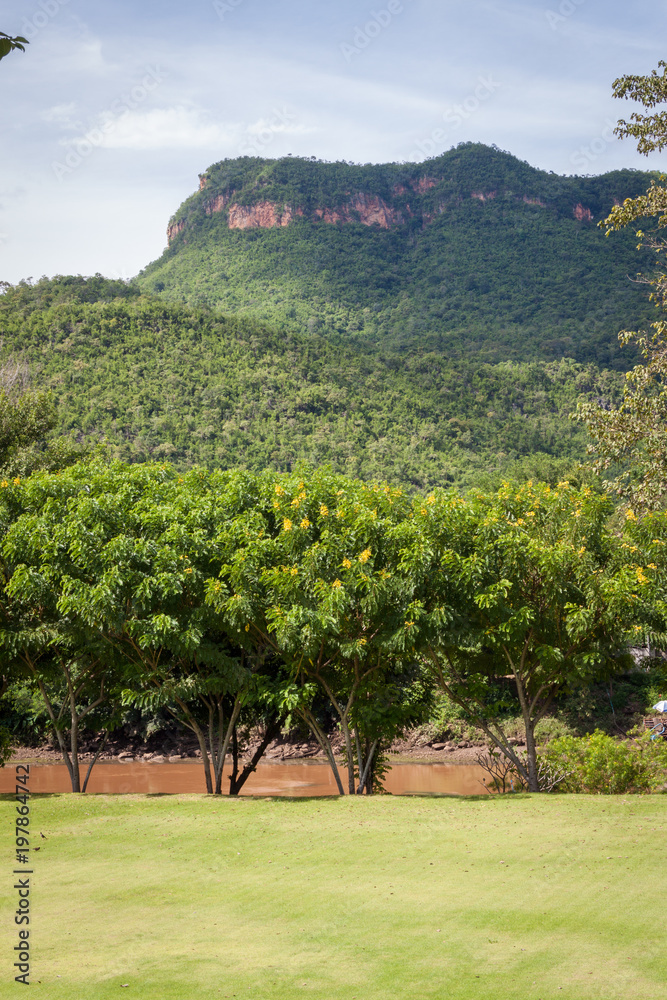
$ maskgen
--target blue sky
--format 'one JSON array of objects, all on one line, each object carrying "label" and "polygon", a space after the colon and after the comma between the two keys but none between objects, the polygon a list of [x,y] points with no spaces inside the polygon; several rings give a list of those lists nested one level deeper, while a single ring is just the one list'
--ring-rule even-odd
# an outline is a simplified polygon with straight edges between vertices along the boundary
[{"label": "blue sky", "polygon": [[619,167],[659,167],[662,159],[639,157],[631,143],[612,139],[611,126],[631,107],[610,97],[612,79],[626,72],[647,72],[666,56],[667,7],[647,0],[549,0],[517,4],[492,0],[330,0],[192,0],[188,3],[158,0],[8,0],[0,6],[0,31],[25,34],[32,41],[26,54],[15,53],[0,62],[0,281],[60,273],[95,273],[129,277],[162,252],[168,218],[197,185],[197,175],[213,162],[245,153],[274,157],[289,153],[362,162],[417,160],[467,139],[495,144],[539,167],[561,173],[600,173]]}]

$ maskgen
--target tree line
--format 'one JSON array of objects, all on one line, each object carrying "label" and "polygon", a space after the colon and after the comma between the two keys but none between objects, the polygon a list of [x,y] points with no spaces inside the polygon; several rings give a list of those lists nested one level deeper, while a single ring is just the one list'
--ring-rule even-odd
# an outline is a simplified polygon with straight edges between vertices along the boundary
[{"label": "tree line", "polygon": [[[240,721],[248,718],[267,732],[297,719],[307,726],[328,758],[340,794],[371,792],[383,754],[398,732],[423,717],[434,691],[443,690],[512,762],[530,790],[539,791],[535,726],[558,693],[626,669],[622,651],[629,643],[664,634],[664,546],[667,542],[667,516],[658,512],[637,520],[629,510],[621,535],[609,528],[610,499],[586,487],[506,484],[496,493],[438,491],[412,496],[388,484],[369,484],[320,469],[284,474],[193,470],[184,475],[166,465],[107,465],[91,462],[0,482],[3,575],[0,641],[5,681],[26,680],[42,698],[76,792],[86,788],[79,759],[80,733],[87,726],[100,734],[100,744],[117,723],[123,705],[164,709],[197,736],[209,793],[223,791],[223,767]],[[525,729],[526,759],[519,756],[504,732],[502,718],[510,702],[516,702]],[[336,760],[329,735],[334,721],[344,738],[344,768]],[[233,774],[230,791],[237,792],[250,771]]]}]

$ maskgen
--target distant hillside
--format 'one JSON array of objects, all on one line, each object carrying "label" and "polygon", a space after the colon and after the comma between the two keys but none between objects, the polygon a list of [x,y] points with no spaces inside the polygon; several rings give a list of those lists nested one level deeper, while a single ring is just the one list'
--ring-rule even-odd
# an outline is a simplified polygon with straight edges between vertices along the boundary
[{"label": "distant hillside", "polygon": [[351,165],[288,157],[273,161],[246,157],[214,164],[200,176],[200,189],[182,204],[169,223],[169,249],[137,277],[141,288],[170,300],[209,306],[267,321],[278,329],[332,334],[401,351],[419,347],[462,359],[474,356],[483,361],[574,359],[620,370],[632,360],[618,351],[618,329],[640,325],[651,314],[645,293],[629,279],[651,263],[636,252],[633,233],[615,234],[607,240],[596,224],[616,202],[645,191],[651,175],[634,170],[615,171],[599,177],[563,177],[535,169],[509,154],[483,145],[464,144],[422,164]]},{"label": "distant hillside", "polygon": [[580,393],[611,401],[619,395],[621,376],[571,362],[490,365],[468,360],[449,361],[440,354],[414,349],[398,355],[312,336],[273,330],[250,317],[229,317],[140,294],[138,288],[97,278],[59,278],[14,286],[0,296],[0,331],[3,353],[21,353],[41,386],[53,388],[60,401],[60,430],[85,442],[107,441],[111,454],[132,461],[165,458],[179,465],[289,469],[302,460],[367,478],[386,478],[413,486],[493,484],[503,475],[550,478],[561,475],[573,458],[583,457],[585,444],[583,428],[566,418]]}]

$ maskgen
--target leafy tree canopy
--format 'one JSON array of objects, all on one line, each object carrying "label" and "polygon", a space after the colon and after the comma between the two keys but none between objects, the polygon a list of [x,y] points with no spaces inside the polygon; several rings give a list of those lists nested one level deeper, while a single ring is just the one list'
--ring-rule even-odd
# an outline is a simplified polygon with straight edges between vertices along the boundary
[{"label": "leafy tree canopy", "polygon": [[11,36],[4,32],[0,32],[0,60],[5,57],[11,52],[15,50],[19,50],[25,52],[25,45],[30,43],[27,39],[21,36]]},{"label": "leafy tree canopy", "polygon": [[[611,471],[613,477],[609,483],[635,510],[644,511],[661,507],[667,501],[667,324],[661,317],[650,324],[649,331],[623,331],[619,336],[621,342],[639,350],[643,362],[627,374],[621,405],[617,408],[603,407],[591,400],[579,404],[579,416],[587,425],[593,441],[588,451],[594,455],[595,469],[602,474]],[[637,230],[638,250],[651,251],[653,270],[639,279],[649,290],[649,298],[660,312],[664,312],[667,296],[667,274],[664,263],[664,255],[667,245],[661,232],[667,224],[667,189],[662,178],[653,181],[647,193],[624,201],[615,207],[601,225],[610,233],[646,220],[654,223],[650,231]],[[638,102],[651,111],[667,102],[667,63],[660,61],[658,69],[645,76],[629,75],[614,81],[614,96]],[[616,132],[621,138],[636,138],[639,152],[646,154],[662,150],[667,143],[667,111],[663,109],[647,115],[634,111],[628,122],[620,119]]]}]

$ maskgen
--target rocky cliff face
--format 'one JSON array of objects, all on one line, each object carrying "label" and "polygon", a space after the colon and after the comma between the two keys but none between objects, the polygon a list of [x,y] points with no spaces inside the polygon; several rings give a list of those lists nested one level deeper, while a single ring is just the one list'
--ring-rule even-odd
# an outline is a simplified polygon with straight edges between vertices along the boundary
[{"label": "rocky cliff face", "polygon": [[326,223],[345,223],[358,222],[365,225],[378,225],[382,228],[387,229],[392,225],[402,224],[405,220],[403,213],[376,196],[372,196],[359,192],[352,197],[349,202],[339,209],[316,209],[315,214],[316,218]]},{"label": "rocky cliff face", "polygon": [[388,164],[384,165],[325,164],[287,158],[277,161],[243,159],[221,161],[199,176],[199,189],[169,224],[167,236],[171,244],[187,226],[197,226],[197,217],[222,214],[221,222],[231,230],[284,228],[302,218],[313,224],[336,225],[359,224],[386,230],[416,220],[427,227],[451,206],[472,200],[486,206],[500,198],[542,209],[550,208],[586,224],[601,214],[599,206],[587,207],[580,186],[563,205],[562,193],[556,194],[557,205],[548,192],[550,177],[502,153],[481,146],[475,154],[462,155],[456,149],[427,165]]},{"label": "rocky cliff face", "polygon": [[280,205],[267,201],[263,201],[250,206],[243,206],[235,203],[229,204],[228,223],[230,229],[266,228],[283,227],[288,225],[294,220],[295,216],[303,215],[303,211],[299,209],[293,211],[289,205]]},{"label": "rocky cliff face", "polygon": [[184,220],[180,220],[169,225],[167,229],[167,233],[168,243],[171,243],[178,234],[184,230],[186,224]]},{"label": "rocky cliff face", "polygon": [[[358,223],[368,226],[378,226],[383,229],[403,224],[417,213],[407,201],[400,207],[393,206],[378,196],[357,192],[351,196],[347,202],[336,208],[316,208],[310,217],[312,221],[328,224],[343,224]],[[236,192],[232,191],[212,197],[203,203],[204,213],[209,216],[227,210],[229,229],[274,228],[287,226],[305,214],[302,208],[293,209],[290,205],[265,200],[249,205],[240,204],[234,200]],[[435,179],[424,176],[410,186],[413,192],[422,195],[435,186]],[[593,216],[590,209],[579,203],[573,206],[573,217],[580,221],[593,221]],[[497,190],[470,192],[470,197],[483,203],[493,201],[497,196]],[[167,230],[168,242],[172,242],[183,230],[186,224],[183,219],[170,224]],[[446,209],[446,203],[439,203],[435,210],[418,212],[427,225]],[[523,195],[520,199],[526,204],[546,208],[548,204],[539,198]],[[401,184],[395,186],[392,193],[398,198],[410,193],[410,189]],[[200,190],[205,190],[207,178],[203,175],[200,179]]]}]

